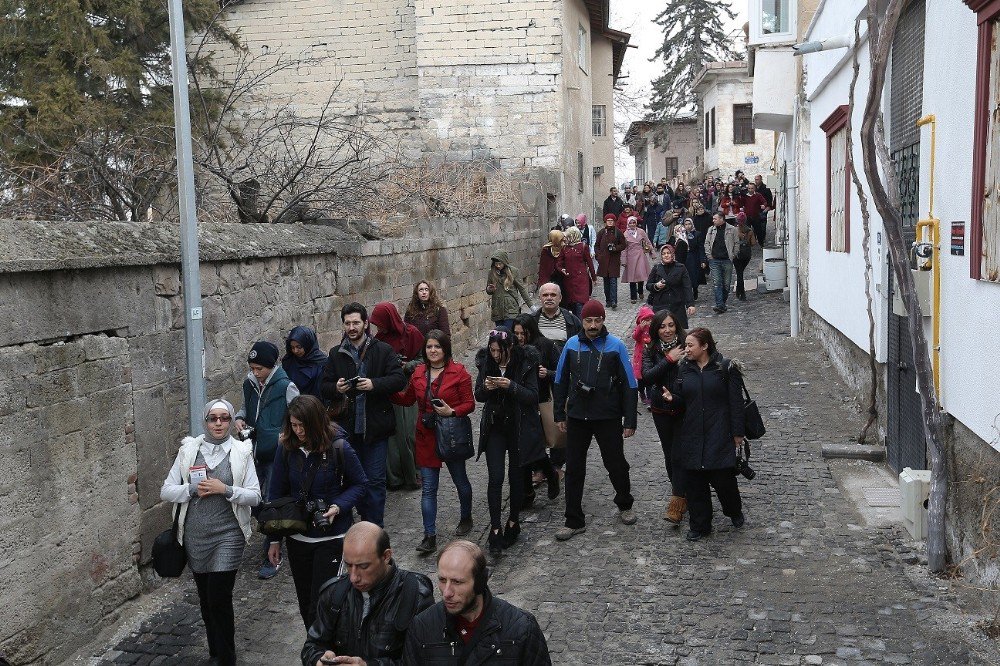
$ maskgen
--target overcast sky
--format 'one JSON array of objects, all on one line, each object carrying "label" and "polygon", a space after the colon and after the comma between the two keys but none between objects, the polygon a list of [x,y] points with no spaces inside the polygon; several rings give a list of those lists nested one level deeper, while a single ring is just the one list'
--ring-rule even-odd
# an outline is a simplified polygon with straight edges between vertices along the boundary
[{"label": "overcast sky", "polygon": [[[665,4],[662,0],[611,0],[611,27],[631,34],[630,44],[638,47],[627,49],[621,73],[620,85],[628,98],[636,97],[644,103],[649,100],[650,82],[662,72],[662,61],[649,62],[663,39],[661,28],[653,21]],[[627,150],[619,146],[616,157],[616,178],[619,183],[634,177],[634,163]],[[740,30],[747,19],[747,0],[729,0],[737,17],[726,26],[730,31]],[[632,112],[629,121],[641,118],[644,112],[640,103]],[[615,138],[620,142],[623,137],[619,136]]]}]

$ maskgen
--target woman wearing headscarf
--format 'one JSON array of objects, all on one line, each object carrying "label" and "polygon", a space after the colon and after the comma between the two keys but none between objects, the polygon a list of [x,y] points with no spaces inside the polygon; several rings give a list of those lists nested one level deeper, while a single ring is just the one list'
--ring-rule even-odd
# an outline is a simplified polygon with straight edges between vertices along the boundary
[{"label": "woman wearing headscarf", "polygon": [[297,326],[289,332],[285,342],[286,353],[282,360],[282,366],[291,381],[298,387],[301,394],[312,395],[322,400],[321,386],[323,369],[328,360],[327,355],[319,348],[316,333],[312,328],[305,326]]},{"label": "woman wearing headscarf", "polygon": [[576,228],[572,228],[565,233],[565,245],[557,260],[557,267],[564,276],[564,286],[563,293],[569,310],[578,316],[582,309],[584,303],[589,300],[596,275],[589,248],[581,242],[580,231]]},{"label": "woman wearing headscarf", "polygon": [[514,319],[521,311],[521,302],[530,307],[531,303],[531,297],[520,280],[517,270],[510,266],[508,253],[499,249],[490,256],[491,266],[487,280],[486,293],[491,295],[491,318],[497,326],[505,325],[509,327]]},{"label": "woman wearing headscarf", "polygon": [[416,327],[422,336],[426,336],[431,330],[439,330],[448,335],[451,334],[447,308],[440,298],[434,285],[425,279],[414,285],[413,293],[410,302],[404,315],[404,321]]},{"label": "woman wearing headscarf", "polygon": [[625,235],[626,247],[622,255],[623,270],[622,275],[622,281],[629,283],[631,303],[635,303],[644,298],[644,285],[650,271],[650,256],[652,252],[652,245],[644,229],[639,228],[637,217],[633,216],[628,219]]},{"label": "woman wearing headscarf", "polygon": [[596,232],[593,226],[588,223],[588,219],[586,214],[582,213],[577,215],[575,219],[576,227],[581,232],[581,240],[587,247],[591,249],[591,253],[596,236]]},{"label": "woman wearing headscarf", "polygon": [[[395,433],[388,438],[386,470],[386,486],[391,489],[405,488],[409,490],[415,490],[420,488],[414,456],[414,436],[417,411],[415,407],[393,405],[396,424]],[[389,344],[397,354],[406,374],[411,374],[420,362],[423,345],[423,336],[416,327],[403,321],[395,305],[390,302],[382,302],[375,305],[369,318],[369,323],[377,328],[375,338]]]},{"label": "woman wearing headscarf", "polygon": [[217,663],[229,666],[236,664],[235,625],[232,595],[237,572],[242,561],[245,547],[251,536],[250,508],[259,505],[261,492],[252,457],[252,444],[232,437],[230,431],[234,416],[233,405],[221,398],[204,405],[204,434],[184,438],[173,464],[161,488],[160,499],[175,504],[178,525],[177,540],[185,548],[188,565],[194,575],[208,640],[209,657]]},{"label": "woman wearing headscarf", "polygon": [[647,302],[656,313],[666,308],[672,312],[681,328],[687,328],[688,324],[687,316],[695,312],[692,286],[686,267],[676,261],[675,250],[672,245],[666,244],[660,249],[661,262],[652,269],[646,284],[649,294]]},{"label": "woman wearing headscarf", "polygon": [[[488,346],[477,353],[476,362],[478,371],[474,393],[476,401],[484,403],[480,428],[479,455],[486,454],[488,474],[487,496],[491,525],[488,541],[490,554],[495,558],[502,554],[502,550],[514,544],[521,530],[519,516],[525,493],[523,467],[531,466],[546,457],[541,422],[538,409],[538,372],[539,358],[534,346],[515,346],[512,329],[500,327],[489,333]],[[509,485],[509,513],[506,523],[501,522],[503,486],[505,466]]]},{"label": "woman wearing headscarf", "polygon": [[562,288],[564,275],[557,268],[557,260],[563,248],[564,238],[564,232],[559,230],[551,230],[548,234],[548,241],[541,249],[539,261],[538,276],[536,284],[536,290],[546,283],[553,282]]}]

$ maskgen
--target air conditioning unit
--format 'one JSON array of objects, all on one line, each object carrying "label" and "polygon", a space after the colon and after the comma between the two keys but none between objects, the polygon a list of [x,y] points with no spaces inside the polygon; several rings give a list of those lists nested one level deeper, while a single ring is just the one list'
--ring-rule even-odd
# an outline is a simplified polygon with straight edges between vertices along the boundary
[{"label": "air conditioning unit", "polygon": [[901,511],[903,520],[903,525],[914,539],[921,540],[925,539],[927,534],[927,513],[926,503],[929,496],[931,474],[929,470],[914,470],[906,466],[899,475]]},{"label": "air conditioning unit", "polygon": [[596,177],[603,175],[604,171],[604,166],[596,166],[594,167],[593,168],[593,176]]}]

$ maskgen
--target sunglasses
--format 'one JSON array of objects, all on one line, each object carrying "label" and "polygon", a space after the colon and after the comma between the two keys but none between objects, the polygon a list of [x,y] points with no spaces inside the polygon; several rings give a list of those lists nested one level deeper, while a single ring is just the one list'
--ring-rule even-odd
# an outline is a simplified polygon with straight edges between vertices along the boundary
[{"label": "sunglasses", "polygon": [[508,337],[508,332],[501,330],[494,329],[490,332],[489,337],[492,340],[496,339],[501,340],[506,340]]},{"label": "sunglasses", "polygon": [[218,423],[216,422],[226,423],[231,422],[232,418],[229,414],[220,416],[211,415],[206,417],[205,421],[211,423]]}]

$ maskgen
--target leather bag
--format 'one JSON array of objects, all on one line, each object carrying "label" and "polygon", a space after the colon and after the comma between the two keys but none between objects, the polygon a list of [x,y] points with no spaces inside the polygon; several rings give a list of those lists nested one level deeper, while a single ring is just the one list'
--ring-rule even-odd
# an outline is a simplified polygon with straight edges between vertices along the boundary
[{"label": "leather bag", "polygon": [[473,457],[474,453],[472,425],[471,418],[467,415],[443,417],[438,416],[435,429],[436,445],[436,451],[438,458],[444,462],[455,462],[468,460]]},{"label": "leather bag", "polygon": [[741,377],[741,386],[744,397],[744,433],[747,439],[752,440],[758,440],[766,434],[766,429],[763,421],[762,416],[756,403],[750,395]]},{"label": "leather bag", "polygon": [[[302,534],[308,531],[311,521],[305,506],[307,497],[318,468],[318,464],[312,466],[298,497],[287,496],[264,502],[257,519],[260,531],[269,537],[282,538],[296,534]],[[286,471],[290,457],[286,451],[282,452],[286,457]]]},{"label": "leather bag", "polygon": [[160,533],[155,539],[152,546],[152,562],[155,572],[160,576],[166,578],[175,578],[181,575],[187,563],[187,558],[184,546],[178,542],[177,536],[178,532],[179,507],[175,507],[172,527]]}]

